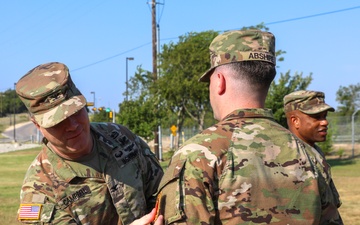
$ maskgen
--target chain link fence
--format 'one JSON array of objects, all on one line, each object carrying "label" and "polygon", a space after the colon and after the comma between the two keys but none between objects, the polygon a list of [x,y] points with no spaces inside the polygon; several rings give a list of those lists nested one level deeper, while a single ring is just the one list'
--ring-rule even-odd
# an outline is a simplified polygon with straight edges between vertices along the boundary
[{"label": "chain link fence", "polygon": [[[354,125],[354,133],[352,127],[352,120],[351,116],[346,117],[344,116],[336,116],[328,115],[327,120],[328,118],[329,124],[329,134],[332,135],[332,140],[334,144],[338,144],[351,145],[353,140],[355,145],[360,145],[360,111],[359,116],[355,116]],[[176,149],[187,140],[198,133],[200,131],[195,127],[190,128],[188,127],[184,128],[181,132],[177,132],[176,137],[172,136],[170,128],[166,128],[162,127],[161,131],[162,143],[164,149]]]},{"label": "chain link fence", "polygon": [[[329,126],[330,132],[331,130],[332,139],[334,143],[345,144],[351,144],[353,139],[355,143],[360,143],[360,116],[356,117],[355,115],[355,119],[353,122],[351,117],[339,116],[328,116]],[[354,133],[353,130],[353,125],[354,127]]]}]

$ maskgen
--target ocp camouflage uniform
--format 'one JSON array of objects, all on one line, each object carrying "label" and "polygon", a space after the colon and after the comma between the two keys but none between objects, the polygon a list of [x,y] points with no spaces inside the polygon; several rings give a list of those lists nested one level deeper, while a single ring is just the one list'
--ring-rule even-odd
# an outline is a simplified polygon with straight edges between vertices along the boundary
[{"label": "ocp camouflage uniform", "polygon": [[313,148],[299,140],[287,130],[275,122],[271,110],[263,109],[244,109],[234,111],[221,121],[185,142],[182,148],[176,151],[159,187],[159,193],[160,213],[164,213],[165,224],[292,224],[342,224],[337,208],[340,204],[337,193],[334,188],[329,168],[322,155]]},{"label": "ocp camouflage uniform", "polygon": [[42,208],[40,219],[28,221],[24,220],[21,222],[35,224],[98,224],[106,225],[119,224],[127,224],[151,211],[155,204],[155,193],[163,173],[158,161],[145,142],[121,125],[109,123],[91,123],[91,131],[94,141],[94,145],[92,153],[79,161],[66,160],[58,156],[45,141],[42,150],[29,168],[22,187],[21,196],[21,203],[40,204]]}]

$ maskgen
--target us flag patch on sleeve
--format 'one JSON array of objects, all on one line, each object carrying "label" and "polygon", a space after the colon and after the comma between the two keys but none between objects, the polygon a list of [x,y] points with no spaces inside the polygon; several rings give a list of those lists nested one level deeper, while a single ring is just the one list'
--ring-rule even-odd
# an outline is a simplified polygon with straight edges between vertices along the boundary
[{"label": "us flag patch on sleeve", "polygon": [[36,220],[40,219],[40,215],[42,204],[20,204],[20,207],[18,217],[19,220]]}]

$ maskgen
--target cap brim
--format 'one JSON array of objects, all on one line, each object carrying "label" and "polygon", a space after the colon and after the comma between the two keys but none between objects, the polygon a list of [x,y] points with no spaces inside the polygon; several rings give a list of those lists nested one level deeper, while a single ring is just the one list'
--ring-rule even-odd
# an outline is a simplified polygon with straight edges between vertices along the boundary
[{"label": "cap brim", "polygon": [[315,114],[320,113],[326,111],[334,112],[335,110],[334,108],[324,103],[325,104],[320,104],[315,107],[311,107],[313,108],[307,110],[301,109],[298,110],[306,114]]},{"label": "cap brim", "polygon": [[59,105],[48,111],[44,113],[38,114],[34,114],[34,118],[37,123],[38,123],[40,127],[47,128],[51,127],[56,125],[77,112],[83,108],[86,104],[86,99],[81,95],[77,95],[79,96],[74,96],[71,98],[65,101]]},{"label": "cap brim", "polygon": [[214,66],[213,68],[211,68],[204,73],[199,79],[198,81],[201,82],[210,82],[210,76],[215,68]]}]

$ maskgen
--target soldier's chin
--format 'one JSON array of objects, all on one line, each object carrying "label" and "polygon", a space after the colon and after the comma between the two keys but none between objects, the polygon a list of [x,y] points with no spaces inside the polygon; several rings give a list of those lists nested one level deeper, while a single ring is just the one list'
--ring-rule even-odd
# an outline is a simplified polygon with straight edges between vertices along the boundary
[{"label": "soldier's chin", "polygon": [[317,142],[322,142],[326,141],[326,136],[322,136],[318,138],[319,139],[315,141]]}]

